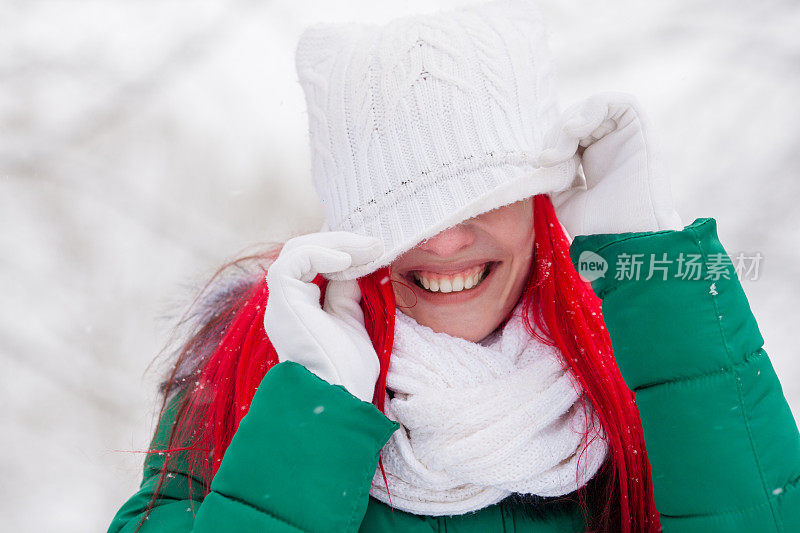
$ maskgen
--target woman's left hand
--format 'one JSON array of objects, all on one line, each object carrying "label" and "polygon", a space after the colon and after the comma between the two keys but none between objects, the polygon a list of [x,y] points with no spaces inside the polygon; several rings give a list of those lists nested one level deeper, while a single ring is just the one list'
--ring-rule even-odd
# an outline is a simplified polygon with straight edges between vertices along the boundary
[{"label": "woman's left hand", "polygon": [[669,182],[660,164],[657,146],[650,134],[650,123],[633,95],[616,92],[601,92],[567,108],[549,135],[541,161],[546,165],[572,157],[576,152],[580,155],[586,182],[586,189],[572,189],[554,194],[552,198],[558,218],[572,236],[589,234],[671,230],[682,230],[684,226],[673,205]]}]

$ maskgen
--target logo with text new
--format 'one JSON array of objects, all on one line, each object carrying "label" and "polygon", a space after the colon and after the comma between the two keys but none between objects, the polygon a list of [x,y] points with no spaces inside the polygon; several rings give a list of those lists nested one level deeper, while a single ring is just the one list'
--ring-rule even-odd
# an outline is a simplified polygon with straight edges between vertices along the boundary
[{"label": "logo with text new", "polygon": [[604,276],[608,269],[607,261],[601,256],[591,251],[585,250],[580,255],[578,261],[578,266],[577,270],[580,276],[587,282],[591,282]]}]

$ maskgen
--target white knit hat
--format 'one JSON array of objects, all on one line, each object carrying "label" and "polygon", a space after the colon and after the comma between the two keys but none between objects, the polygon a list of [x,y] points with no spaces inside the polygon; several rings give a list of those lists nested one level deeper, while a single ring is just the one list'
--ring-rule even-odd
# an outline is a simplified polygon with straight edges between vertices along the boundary
[{"label": "white knit hat", "polygon": [[533,0],[499,0],[426,15],[406,16],[378,26],[358,23],[314,25],[302,32],[296,51],[296,67],[308,108],[313,180],[327,219],[323,229],[349,231],[382,239],[386,252],[375,262],[325,276],[329,279],[355,279],[377,270],[429,237],[478,214],[539,194],[563,191],[574,185],[579,164],[579,156],[548,166],[540,157],[548,131],[559,116],[555,91],[555,79],[540,11]]}]

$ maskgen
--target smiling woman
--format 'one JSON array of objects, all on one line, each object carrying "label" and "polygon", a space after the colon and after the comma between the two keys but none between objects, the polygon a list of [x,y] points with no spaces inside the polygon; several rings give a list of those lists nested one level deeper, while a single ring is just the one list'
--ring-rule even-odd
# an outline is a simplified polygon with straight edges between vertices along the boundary
[{"label": "smiling woman", "polygon": [[426,240],[399,257],[392,263],[391,276],[398,308],[407,315],[435,330],[476,342],[481,340],[497,328],[517,303],[524,288],[532,260],[534,239],[532,198],[527,198],[473,217]]},{"label": "smiling woman", "polygon": [[[292,531],[515,532],[800,531],[800,438],[732,264],[718,261],[692,278],[681,272],[681,257],[725,257],[713,218],[698,219],[685,227],[672,204],[669,182],[659,167],[648,120],[634,96],[599,92],[559,113],[540,12],[529,0],[500,0],[440,13],[401,18],[382,25],[318,25],[304,31],[295,60],[309,110],[313,179],[327,218],[321,231],[299,236],[254,258],[255,270],[212,284],[191,315],[190,330],[164,383],[162,416],[145,464],[142,488],[121,507],[109,531]],[[609,267],[589,285],[574,268],[584,251]],[[642,268],[632,273],[624,268],[634,256]],[[652,276],[656,253],[664,277]]]}]

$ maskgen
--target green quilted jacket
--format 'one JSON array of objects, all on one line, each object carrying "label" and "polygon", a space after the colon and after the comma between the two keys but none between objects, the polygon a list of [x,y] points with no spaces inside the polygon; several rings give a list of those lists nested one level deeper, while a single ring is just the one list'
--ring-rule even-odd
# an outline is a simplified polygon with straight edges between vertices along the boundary
[{"label": "green quilted jacket", "polygon": [[[664,532],[800,532],[800,436],[734,268],[718,239],[714,218],[699,218],[682,230],[578,236],[569,250],[578,270],[605,262],[607,270],[591,284],[602,301],[604,317],[622,376],[636,395],[652,470],[655,498]],[[213,533],[231,531],[298,532],[399,532],[420,533],[537,532],[584,532],[586,526],[577,507],[537,517],[506,501],[467,514],[441,517],[415,515],[392,509],[368,495],[380,450],[398,426],[370,403],[362,402],[340,386],[328,384],[295,362],[282,362],[268,371],[222,462],[208,495],[203,497],[199,480],[188,477],[181,467],[169,473],[153,511],[138,531]],[[119,509],[108,532],[133,532],[153,493],[165,457],[154,454],[147,457],[140,489]],[[163,448],[172,421],[169,409],[161,420],[152,446]],[[691,259],[702,266],[699,272],[687,268]],[[629,267],[640,261],[639,276]]]}]

